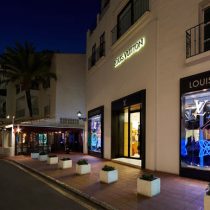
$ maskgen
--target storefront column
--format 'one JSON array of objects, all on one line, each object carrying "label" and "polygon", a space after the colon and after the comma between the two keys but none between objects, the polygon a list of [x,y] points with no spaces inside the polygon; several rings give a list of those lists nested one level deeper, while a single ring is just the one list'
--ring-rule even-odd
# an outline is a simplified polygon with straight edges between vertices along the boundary
[{"label": "storefront column", "polygon": [[14,126],[13,124],[11,131],[11,145],[10,152],[10,156],[15,156],[15,135]]}]

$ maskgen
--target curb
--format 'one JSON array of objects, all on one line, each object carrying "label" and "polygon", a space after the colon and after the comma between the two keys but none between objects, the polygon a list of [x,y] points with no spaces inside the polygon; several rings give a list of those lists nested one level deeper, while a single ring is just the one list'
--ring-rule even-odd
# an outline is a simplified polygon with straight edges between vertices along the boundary
[{"label": "curb", "polygon": [[97,205],[107,210],[119,210],[108,204],[102,201],[97,200],[95,197],[91,196],[88,194],[81,191],[66,184],[43,173],[37,170],[25,165],[14,160],[8,159],[7,159],[8,161],[18,165],[31,172],[36,174],[36,175],[40,176],[45,179],[55,184],[60,186],[61,187],[65,190],[69,191],[69,192],[81,197],[89,201],[90,201],[96,205]]}]

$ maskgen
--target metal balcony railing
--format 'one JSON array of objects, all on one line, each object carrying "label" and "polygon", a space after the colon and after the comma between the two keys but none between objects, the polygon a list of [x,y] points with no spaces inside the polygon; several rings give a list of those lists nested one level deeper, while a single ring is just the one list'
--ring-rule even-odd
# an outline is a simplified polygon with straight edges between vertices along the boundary
[{"label": "metal balcony railing", "polygon": [[89,69],[96,64],[96,63],[101,57],[105,56],[105,42],[103,42],[96,50],[96,52],[91,55],[88,60],[88,69]]},{"label": "metal balcony railing", "polygon": [[186,31],[186,58],[190,58],[191,57],[202,53],[210,50],[210,22],[206,22],[208,23],[202,23],[195,26],[187,30]]},{"label": "metal balcony railing", "polygon": [[139,18],[143,16],[143,14],[147,11],[149,11],[149,0],[137,0],[133,5],[128,8],[126,12],[123,16],[114,27],[111,32],[112,34],[112,44],[113,44],[129,29]]}]

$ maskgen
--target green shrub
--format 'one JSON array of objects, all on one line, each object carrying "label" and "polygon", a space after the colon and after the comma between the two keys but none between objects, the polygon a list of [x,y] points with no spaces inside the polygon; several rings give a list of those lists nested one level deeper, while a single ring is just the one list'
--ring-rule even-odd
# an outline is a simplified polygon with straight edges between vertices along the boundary
[{"label": "green shrub", "polygon": [[115,168],[111,166],[106,165],[101,169],[104,171],[111,171],[115,170]]},{"label": "green shrub", "polygon": [[147,173],[143,174],[140,178],[141,179],[149,181],[152,181],[156,179],[156,177],[152,174],[148,174]]},{"label": "green shrub", "polygon": [[89,162],[85,159],[81,159],[76,163],[79,165],[87,165],[88,163]]},{"label": "green shrub", "polygon": [[71,159],[67,157],[64,157],[59,160],[66,161],[67,160],[71,160]]}]

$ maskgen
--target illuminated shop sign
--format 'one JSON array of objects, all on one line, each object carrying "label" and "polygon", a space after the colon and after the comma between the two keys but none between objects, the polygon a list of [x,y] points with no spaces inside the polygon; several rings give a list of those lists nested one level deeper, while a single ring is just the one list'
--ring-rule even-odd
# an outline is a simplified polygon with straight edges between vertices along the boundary
[{"label": "illuminated shop sign", "polygon": [[202,87],[206,85],[210,85],[210,77],[204,77],[206,78],[198,79],[194,80],[189,82],[189,86],[190,90],[192,88]]},{"label": "illuminated shop sign", "polygon": [[114,60],[114,67],[116,68],[124,62],[133,55],[140,51],[144,46],[145,44],[145,38],[143,37],[136,42],[120,55]]}]

